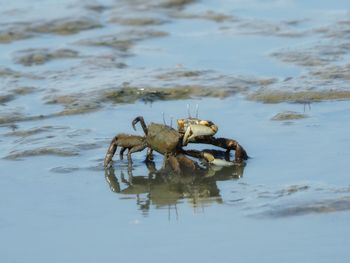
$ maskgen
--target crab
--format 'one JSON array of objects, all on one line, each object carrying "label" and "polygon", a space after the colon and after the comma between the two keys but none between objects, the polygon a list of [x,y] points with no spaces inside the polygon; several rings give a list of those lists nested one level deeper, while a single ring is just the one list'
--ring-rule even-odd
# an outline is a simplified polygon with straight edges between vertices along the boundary
[{"label": "crab", "polygon": [[175,173],[180,173],[183,169],[195,171],[199,169],[199,165],[194,161],[185,155],[196,158],[205,160],[208,165],[232,166],[232,162],[215,158],[214,155],[209,152],[194,150],[184,150],[183,147],[190,143],[198,143],[211,144],[225,149],[229,155],[230,150],[235,150],[235,163],[243,163],[248,157],[246,151],[234,140],[223,138],[216,138],[212,136],[218,131],[218,127],[213,122],[194,118],[180,119],[177,121],[178,125],[178,130],[166,125],[155,123],[151,123],[147,126],[142,116],[138,116],[132,122],[132,127],[136,130],[135,124],[140,123],[145,135],[145,137],[133,135],[117,135],[112,141],[108,149],[104,162],[105,167],[108,167],[118,146],[122,147],[121,152],[121,158],[125,149],[129,149],[128,156],[129,163],[131,163],[131,153],[144,150],[148,146],[148,151],[146,160],[152,160],[152,152],[155,151],[165,156],[164,157],[163,167],[169,165]]},{"label": "crab", "polygon": [[[178,120],[179,126],[179,131],[176,130],[169,126],[160,124],[152,123],[147,127],[144,121],[143,117],[139,116],[133,120],[132,125],[134,129],[137,122],[140,122],[146,136],[142,136],[123,134],[118,134],[112,139],[104,160],[104,165],[106,168],[110,166],[112,159],[115,154],[117,147],[121,147],[120,154],[120,159],[123,159],[123,154],[126,149],[128,149],[128,157],[129,165],[133,164],[132,163],[131,153],[142,151],[148,146],[146,161],[153,160],[153,150],[157,151],[165,156],[163,166],[167,165],[171,167],[174,171],[179,172],[182,170],[194,170],[198,169],[198,164],[185,156],[186,152],[182,149],[184,133],[187,137],[186,144],[198,135],[205,135],[209,136],[213,134],[217,131],[217,127],[212,122],[195,119],[184,119]],[[197,151],[193,150],[186,154],[198,158],[212,158]]]},{"label": "crab", "polygon": [[[213,135],[217,133],[218,127],[213,122],[202,120],[196,118],[178,119],[178,131],[170,127],[162,124],[152,123],[147,126],[146,125],[142,116],[137,116],[132,122],[132,126],[136,130],[135,126],[139,121],[145,134],[147,145],[152,149],[162,154],[168,159],[172,156],[176,156],[180,153],[205,160],[210,164],[224,163],[224,160],[220,161],[215,158],[211,153],[192,150],[185,151],[182,147],[187,145],[188,142],[193,143],[202,143],[214,145],[225,149],[228,154],[231,150],[235,150],[235,163],[242,163],[248,159],[248,155],[242,146],[235,140],[223,138],[215,138]],[[172,166],[176,167],[179,160],[175,159]],[[185,158],[182,158],[181,163],[185,162]],[[187,159],[185,163],[190,163]],[[232,162],[227,162],[228,163],[232,164]]]}]

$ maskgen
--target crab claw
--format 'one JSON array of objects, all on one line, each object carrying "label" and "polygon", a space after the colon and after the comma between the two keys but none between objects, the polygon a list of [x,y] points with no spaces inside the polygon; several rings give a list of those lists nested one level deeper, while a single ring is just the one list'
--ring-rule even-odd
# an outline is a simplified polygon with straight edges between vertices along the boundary
[{"label": "crab claw", "polygon": [[185,132],[184,136],[183,137],[183,145],[185,146],[189,143],[187,142],[193,141],[196,137],[203,136],[213,136],[218,130],[218,128],[213,122],[204,120],[194,120],[190,122],[189,122],[185,125],[183,120],[179,120],[178,123],[179,127],[183,127],[182,128]]},{"label": "crab claw", "polygon": [[132,126],[135,131],[136,131],[136,126],[135,126],[139,121],[138,117],[137,119],[136,117],[132,122]]},{"label": "crab claw", "polygon": [[203,155],[204,159],[211,165],[223,167],[233,166],[235,164],[232,162],[220,159],[216,159],[212,154],[204,152]]}]

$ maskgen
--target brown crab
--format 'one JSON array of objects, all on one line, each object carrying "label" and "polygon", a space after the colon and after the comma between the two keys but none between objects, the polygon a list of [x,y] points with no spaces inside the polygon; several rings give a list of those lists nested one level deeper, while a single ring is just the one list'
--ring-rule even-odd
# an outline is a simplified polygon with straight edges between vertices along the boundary
[{"label": "brown crab", "polygon": [[185,150],[181,148],[189,143],[202,143],[211,144],[226,149],[228,154],[230,150],[235,150],[235,162],[241,163],[248,158],[244,149],[236,141],[223,138],[216,138],[212,136],[217,132],[218,128],[212,121],[206,121],[195,118],[178,119],[178,130],[166,125],[151,123],[147,126],[144,121],[143,116],[138,116],[132,122],[132,126],[136,130],[135,125],[140,122],[146,137],[131,135],[117,135],[112,141],[105,158],[104,165],[108,167],[116,150],[117,146],[122,147],[121,152],[121,156],[126,148],[129,149],[128,155],[128,159],[131,163],[131,153],[141,151],[147,147],[149,147],[146,160],[152,160],[152,151],[154,150],[164,155],[164,165],[169,164],[174,171],[180,173],[183,168],[193,170],[198,169],[198,164],[184,155],[186,155],[197,158],[203,159],[210,164],[226,166],[234,163],[223,160],[217,159],[209,152],[193,150]]},{"label": "brown crab", "polygon": [[[104,166],[108,167],[118,147],[121,147],[120,154],[120,159],[123,159],[123,154],[126,149],[128,149],[128,160],[130,165],[132,163],[131,154],[143,150],[148,146],[148,151],[146,160],[152,160],[152,154],[153,150],[157,151],[165,156],[164,165],[169,164],[174,170],[179,172],[180,170],[185,169],[195,170],[199,167],[195,162],[188,158],[184,155],[185,151],[181,148],[183,141],[184,132],[181,132],[185,129],[190,131],[186,135],[190,140],[197,135],[196,134],[209,136],[213,134],[217,131],[217,127],[212,122],[199,120],[198,121],[182,119],[177,122],[185,124],[178,131],[166,125],[152,123],[147,127],[142,117],[138,117],[133,120],[132,125],[134,129],[137,122],[140,122],[145,133],[144,137],[135,135],[119,134],[114,137],[111,142],[104,160]],[[200,158],[206,157],[201,153],[197,151],[190,151],[189,155]],[[212,125],[212,128],[207,127]]]}]

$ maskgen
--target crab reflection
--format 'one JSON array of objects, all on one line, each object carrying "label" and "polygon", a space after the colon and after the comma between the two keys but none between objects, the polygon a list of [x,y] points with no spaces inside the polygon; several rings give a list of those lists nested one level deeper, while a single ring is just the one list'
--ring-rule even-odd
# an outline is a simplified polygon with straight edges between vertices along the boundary
[{"label": "crab reflection", "polygon": [[114,168],[110,167],[105,170],[105,178],[111,190],[116,193],[123,195],[124,197],[131,196],[136,197],[136,202],[138,207],[144,215],[148,215],[151,205],[158,209],[171,208],[175,210],[177,217],[177,211],[176,204],[184,200],[188,200],[192,205],[194,209],[202,208],[213,203],[222,203],[223,201],[220,194],[220,190],[217,185],[217,181],[231,180],[240,179],[243,175],[244,166],[217,167],[204,170],[199,170],[195,173],[179,175],[165,169],[157,170],[154,161],[148,161],[146,164],[148,170],[148,174],[144,176],[134,176],[132,167],[128,166],[127,170],[119,170],[120,176],[117,176]]}]

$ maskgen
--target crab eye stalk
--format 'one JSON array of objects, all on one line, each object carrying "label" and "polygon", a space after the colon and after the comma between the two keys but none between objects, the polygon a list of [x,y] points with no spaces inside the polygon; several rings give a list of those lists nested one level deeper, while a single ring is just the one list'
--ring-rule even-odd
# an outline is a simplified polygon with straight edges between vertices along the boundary
[{"label": "crab eye stalk", "polygon": [[180,120],[177,120],[178,129],[179,131],[183,131],[184,130],[185,122],[183,119],[178,119]]}]

